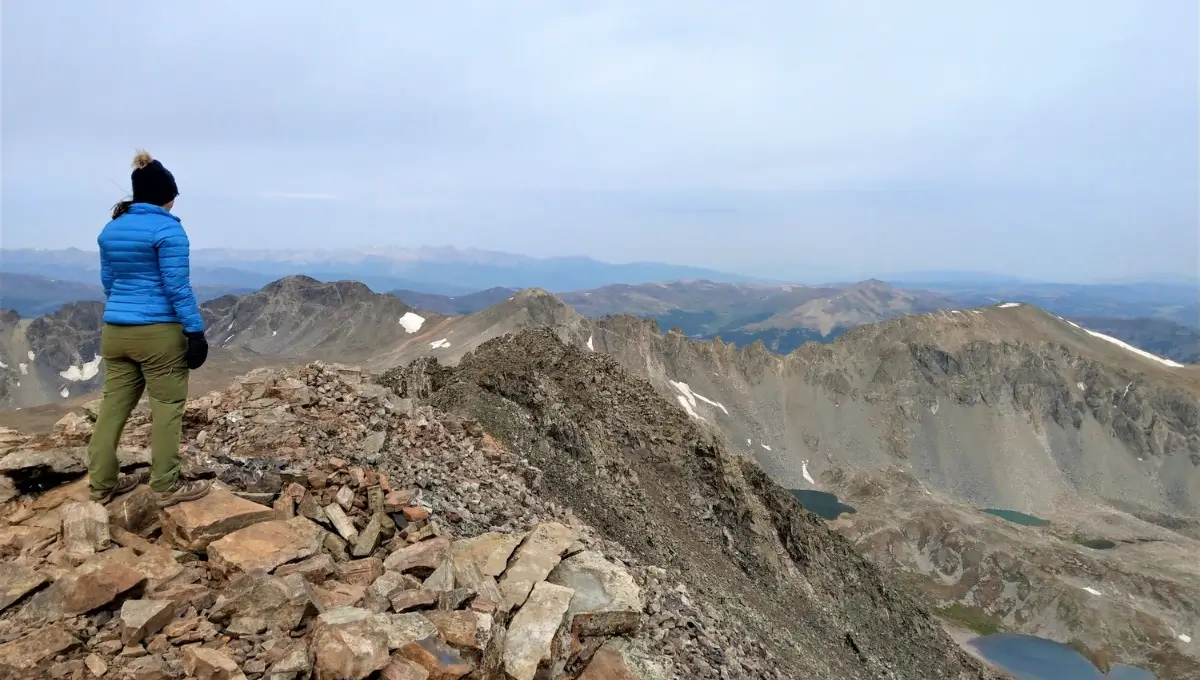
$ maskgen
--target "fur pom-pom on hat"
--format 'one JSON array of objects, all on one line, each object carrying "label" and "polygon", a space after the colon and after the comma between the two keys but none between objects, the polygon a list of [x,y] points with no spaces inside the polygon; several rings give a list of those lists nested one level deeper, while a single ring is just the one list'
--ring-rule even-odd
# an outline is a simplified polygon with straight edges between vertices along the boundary
[{"label": "fur pom-pom on hat", "polygon": [[135,155],[132,162],[132,167],[136,169],[141,169],[150,165],[153,161],[152,157],[146,150],[139,150]]},{"label": "fur pom-pom on hat", "polygon": [[143,202],[163,206],[173,200],[179,193],[177,185],[172,173],[164,167],[161,161],[153,159],[149,153],[143,150],[139,150],[132,160],[133,170],[131,174],[132,198],[133,202]]}]

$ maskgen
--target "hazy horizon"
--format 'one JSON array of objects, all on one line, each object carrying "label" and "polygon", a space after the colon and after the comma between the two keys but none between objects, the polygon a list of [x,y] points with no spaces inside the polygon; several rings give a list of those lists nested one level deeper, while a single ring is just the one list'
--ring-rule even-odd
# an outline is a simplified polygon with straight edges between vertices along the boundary
[{"label": "hazy horizon", "polygon": [[968,270],[1063,281],[1197,275],[1200,270],[1200,202],[1197,10],[1195,3],[1080,2],[949,3],[610,3],[584,10],[546,4],[401,7],[377,1],[339,7],[309,2],[158,4],[135,2],[82,4],[59,1],[3,4],[2,247],[93,248],[109,207],[126,192],[132,151],[145,147],[176,174],[182,191],[177,207],[195,248],[297,248],[457,246],[541,257],[583,255],[610,262],[661,261],[790,281],[932,270]]}]

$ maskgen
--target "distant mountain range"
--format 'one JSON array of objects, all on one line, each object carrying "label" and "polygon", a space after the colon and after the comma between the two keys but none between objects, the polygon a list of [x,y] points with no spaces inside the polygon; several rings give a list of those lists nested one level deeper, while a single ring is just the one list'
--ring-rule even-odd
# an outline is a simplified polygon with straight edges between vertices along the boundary
[{"label": "distant mountain range", "polygon": [[[1096,329],[1018,301],[913,312],[958,302],[940,292],[900,289],[878,280],[837,287],[776,286],[699,281],[607,287],[557,296],[541,289],[495,290],[444,300],[428,296],[417,306],[355,281],[326,282],[291,275],[250,294],[222,296],[201,305],[214,354],[197,379],[223,372],[231,363],[250,367],[316,359],[357,363],[373,374],[410,365],[397,386],[423,398],[434,391],[444,404],[477,409],[472,417],[485,422],[505,409],[496,399],[518,396],[541,409],[525,420],[542,423],[556,408],[527,389],[579,392],[619,412],[631,393],[611,391],[616,370],[629,371],[670,401],[674,419],[691,419],[717,434],[786,489],[836,492],[860,510],[838,526],[865,556],[897,567],[943,617],[967,626],[993,625],[1073,643],[1093,656],[1146,663],[1167,677],[1191,677],[1200,666],[1200,653],[1176,643],[1177,631],[1192,631],[1200,583],[1194,558],[1200,527],[1200,366],[1182,366],[1102,336]],[[0,408],[22,408],[22,424],[96,398],[104,367],[96,357],[102,304],[79,301],[35,320],[0,312]],[[829,341],[805,344],[785,354],[662,330],[654,320],[675,315],[702,332],[738,325],[746,334],[794,331],[839,336]],[[999,508],[1031,513],[1054,524],[1031,537],[978,509]],[[497,337],[541,328],[527,351],[496,357]],[[652,462],[661,428],[646,437],[620,436],[621,449]],[[588,440],[595,424],[577,418],[547,431]],[[568,362],[594,363],[586,381],[569,372],[561,383],[548,378]],[[1098,552],[1079,543],[1094,536],[1122,543],[1118,549]],[[461,315],[420,309],[429,302],[451,312],[491,300],[487,307]],[[488,354],[503,362],[485,375],[469,373]],[[1098,321],[1144,333],[1148,324]],[[713,468],[713,480],[736,474],[731,468]],[[1135,625],[1143,634],[1134,640],[1122,635]],[[717,512],[762,512],[734,506]],[[469,371],[448,373],[460,361]]]},{"label": "distant mountain range", "polygon": [[[449,248],[382,248],[353,250],[265,250],[195,249],[192,253],[192,280],[197,286],[258,289],[272,281],[290,275],[306,275],[323,281],[358,280],[376,291],[403,289],[452,296],[466,294],[498,286],[513,288],[540,287],[557,292],[597,287],[616,283],[703,278],[731,282],[750,282],[753,277],[696,267],[655,262],[608,263],[585,257],[559,257],[542,259],[499,252]],[[73,248],[62,250],[0,249],[0,271],[36,275],[60,280],[96,284],[100,278],[98,253]]]}]

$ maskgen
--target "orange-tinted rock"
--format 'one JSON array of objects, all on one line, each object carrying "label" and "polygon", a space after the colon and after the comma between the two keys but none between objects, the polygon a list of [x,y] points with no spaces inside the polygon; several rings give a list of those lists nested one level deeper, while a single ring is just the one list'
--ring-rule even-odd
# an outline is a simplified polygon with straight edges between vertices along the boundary
[{"label": "orange-tinted rock", "polygon": [[248,526],[273,519],[274,511],[270,508],[247,500],[221,489],[214,488],[201,499],[169,507],[162,512],[162,534],[182,549],[197,552],[205,551],[209,544],[225,536]]},{"label": "orange-tinted rock", "polygon": [[13,678],[31,677],[32,672],[59,654],[79,645],[80,641],[65,630],[57,626],[49,626],[34,631],[5,644],[0,645],[0,677]]},{"label": "orange-tinted rock", "polygon": [[395,551],[384,560],[385,569],[403,572],[422,570],[430,572],[440,566],[449,554],[451,542],[449,538],[439,537],[413,544]]},{"label": "orange-tinted rock", "polygon": [[269,572],[284,564],[313,556],[317,553],[324,539],[325,531],[305,517],[295,517],[285,521],[276,520],[260,522],[229,534],[211,543],[207,550],[210,567],[226,575],[238,572],[264,571]]},{"label": "orange-tinted rock", "polygon": [[241,675],[238,665],[228,656],[219,650],[194,646],[188,646],[183,649],[183,666],[189,677],[198,680],[232,680]]},{"label": "orange-tinted rock", "polygon": [[471,672],[474,668],[472,664],[465,660],[459,653],[435,636],[431,636],[415,642],[410,643],[401,648],[398,655],[402,658],[412,661],[424,668],[429,673],[429,680],[457,680]]}]

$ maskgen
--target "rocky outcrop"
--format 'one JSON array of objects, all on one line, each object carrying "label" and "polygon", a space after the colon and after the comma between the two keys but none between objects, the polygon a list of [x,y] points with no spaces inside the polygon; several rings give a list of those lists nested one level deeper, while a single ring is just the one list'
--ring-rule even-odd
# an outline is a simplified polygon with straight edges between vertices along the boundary
[{"label": "rocky outcrop", "polygon": [[[630,376],[610,357],[564,344],[549,330],[531,330],[485,343],[452,368],[423,360],[384,375],[379,381],[406,396],[479,421],[485,430],[528,456],[534,491],[570,507],[604,536],[625,546],[637,559],[668,568],[660,575],[678,579],[687,587],[668,596],[675,607],[721,614],[698,621],[702,633],[694,637],[675,628],[663,634],[663,647],[696,678],[719,672],[769,678],[770,669],[784,677],[987,677],[942,631],[936,621],[811,515],[749,461],[730,453],[718,438],[661,397],[648,382]],[[748,638],[761,641],[767,654],[731,652],[726,642]],[[620,599],[615,592],[590,592],[588,601],[600,611]],[[570,583],[565,568],[550,580]],[[586,626],[582,612],[571,620]],[[603,615],[594,622],[615,621]]]},{"label": "rocky outcrop", "polygon": [[[206,498],[152,513],[152,521],[133,521],[144,487],[103,506],[87,501],[82,469],[47,463],[23,467],[28,491],[3,506],[5,546],[0,556],[4,587],[0,620],[0,667],[8,678],[56,677],[209,678],[240,679],[361,678],[574,678],[612,665],[610,655],[593,665],[592,656],[614,638],[653,647],[642,602],[655,602],[664,611],[663,589],[647,580],[645,568],[633,566],[620,546],[606,542],[564,508],[531,496],[514,459],[473,423],[402,403],[402,399],[362,380],[354,369],[313,366],[293,375],[255,373],[225,393],[212,394],[188,408],[187,436],[205,443],[184,465],[190,474],[210,475],[218,486]],[[300,440],[296,447],[265,449],[279,434],[258,416],[285,413],[292,417],[289,435]],[[372,454],[376,464],[365,467],[353,440],[372,432],[386,433],[386,442]],[[11,434],[8,446],[15,451],[61,451],[53,435],[30,440]],[[621,626],[572,625],[572,621],[594,613],[602,620],[621,607],[635,614]],[[655,680],[671,660],[649,656],[627,677]],[[345,541],[331,516],[334,507],[354,529],[358,541]],[[273,458],[231,457],[231,445],[248,451],[272,450]],[[129,438],[138,444],[146,432],[135,415]],[[335,447],[348,457],[327,455]]]}]

